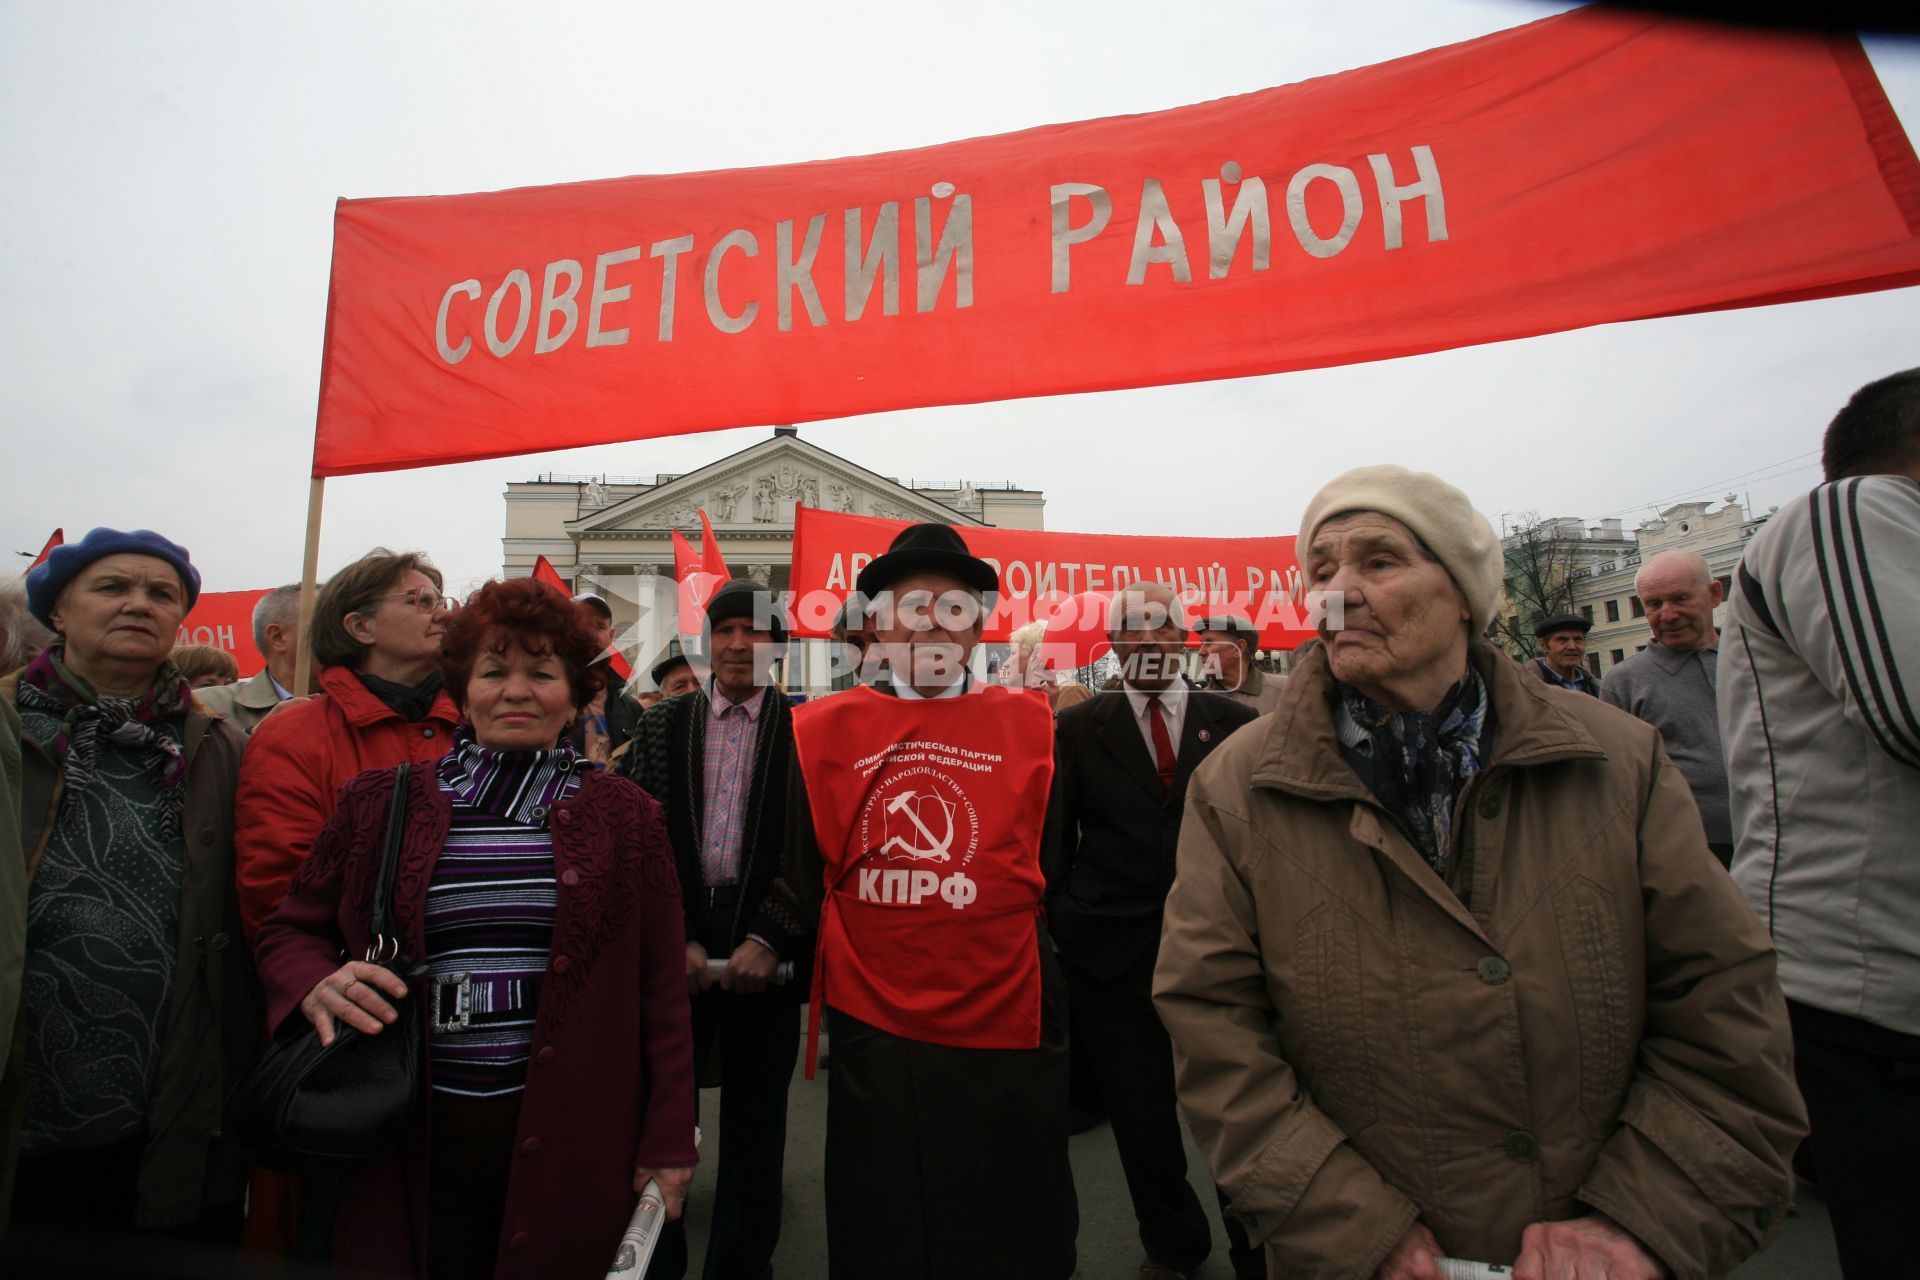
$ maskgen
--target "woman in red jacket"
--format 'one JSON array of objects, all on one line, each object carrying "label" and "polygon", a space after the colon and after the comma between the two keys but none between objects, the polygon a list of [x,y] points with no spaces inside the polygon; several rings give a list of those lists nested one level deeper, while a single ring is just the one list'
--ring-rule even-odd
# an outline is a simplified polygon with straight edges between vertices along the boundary
[{"label": "woman in red jacket", "polygon": [[[332,1259],[340,1268],[419,1277],[598,1278],[609,1268],[639,1189],[654,1178],[677,1217],[695,1164],[692,1060],[679,889],[658,804],[628,780],[592,768],[562,737],[595,689],[598,648],[564,595],[529,578],[487,585],[448,626],[445,663],[449,689],[468,717],[446,759],[412,774],[392,911],[403,953],[426,968],[406,1015],[423,1019],[429,1097],[403,1148],[343,1177]],[[338,957],[364,953],[396,768],[354,778],[255,946],[272,1025],[284,1034],[310,1023],[329,1041],[341,1021],[371,1035],[391,1024],[407,983],[385,967]]]},{"label": "woman in red jacket", "polygon": [[421,555],[377,549],[337,573],[320,591],[312,624],[312,649],[320,669],[318,696],[274,711],[253,732],[244,758],[236,804],[236,873],[244,928],[250,939],[281,901],[290,879],[333,811],[341,786],[364,771],[409,762],[432,763],[448,753],[459,714],[442,686],[441,643],[451,603],[442,593],[442,574]]}]

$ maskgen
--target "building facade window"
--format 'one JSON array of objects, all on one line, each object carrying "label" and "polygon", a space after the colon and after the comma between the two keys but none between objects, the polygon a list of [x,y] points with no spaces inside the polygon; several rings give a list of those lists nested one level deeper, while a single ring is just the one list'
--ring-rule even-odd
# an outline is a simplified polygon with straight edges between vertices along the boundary
[{"label": "building facade window", "polygon": [[1593,653],[1586,656],[1586,663],[1591,674],[1596,677],[1601,676],[1601,661],[1599,653]]},{"label": "building facade window", "polygon": [[1645,617],[1645,609],[1641,600],[1636,594],[1629,597],[1630,608],[1632,617],[1637,618]]},{"label": "building facade window", "polygon": [[1580,612],[1585,619],[1589,622],[1594,621],[1594,610],[1593,606],[1589,604],[1580,606]]},{"label": "building facade window", "polygon": [[1610,652],[1611,665],[1617,666],[1625,660],[1625,655],[1623,650],[1615,649]]},{"label": "building facade window", "polygon": [[1607,623],[1618,623],[1621,619],[1618,601],[1610,599],[1604,602],[1604,606]]}]

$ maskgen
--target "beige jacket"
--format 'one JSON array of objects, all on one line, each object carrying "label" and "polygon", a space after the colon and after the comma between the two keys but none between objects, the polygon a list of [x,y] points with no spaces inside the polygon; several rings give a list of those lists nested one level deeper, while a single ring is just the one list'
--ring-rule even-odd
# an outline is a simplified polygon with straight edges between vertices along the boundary
[{"label": "beige jacket", "polygon": [[207,714],[225,718],[245,735],[250,735],[262,720],[281,703],[269,672],[264,668],[254,676],[234,684],[204,688],[194,691],[195,700]]},{"label": "beige jacket", "polygon": [[1526,1225],[1601,1210],[1628,1228],[1681,1280],[1721,1276],[1772,1238],[1791,1199],[1790,1153],[1806,1130],[1769,938],[1707,847],[1694,799],[1650,727],[1604,704],[1551,691],[1488,645],[1476,644],[1472,660],[1490,686],[1492,744],[1456,805],[1454,886],[1444,884],[1368,793],[1337,747],[1325,653],[1317,649],[1289,679],[1277,712],[1232,738],[1196,772],[1189,793],[1155,981],[1156,1005],[1174,1040],[1180,1099],[1213,1173],[1280,1277],[1367,1279],[1416,1216],[1454,1257],[1511,1265]]}]

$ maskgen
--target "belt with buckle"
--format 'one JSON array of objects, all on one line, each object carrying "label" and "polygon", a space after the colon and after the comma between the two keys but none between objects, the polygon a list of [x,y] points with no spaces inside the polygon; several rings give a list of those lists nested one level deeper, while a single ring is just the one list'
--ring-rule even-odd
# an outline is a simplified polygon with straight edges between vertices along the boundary
[{"label": "belt with buckle", "polygon": [[533,1012],[537,1007],[541,983],[541,976],[511,977],[473,976],[465,971],[428,977],[430,1029],[440,1033],[464,1031],[475,1025],[476,1017],[482,1023],[497,1020],[496,1015]]}]

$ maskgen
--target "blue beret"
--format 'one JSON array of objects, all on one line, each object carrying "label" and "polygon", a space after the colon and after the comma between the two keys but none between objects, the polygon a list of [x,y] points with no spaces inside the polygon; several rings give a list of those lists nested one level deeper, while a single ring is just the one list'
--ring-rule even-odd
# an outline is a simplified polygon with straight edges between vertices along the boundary
[{"label": "blue beret", "polygon": [[44,626],[53,627],[51,612],[61,592],[82,569],[101,558],[116,554],[146,555],[166,561],[178,572],[186,593],[186,605],[190,611],[200,594],[201,576],[191,562],[187,549],[151,530],[122,531],[103,527],[93,529],[78,542],[66,543],[52,550],[45,561],[27,574],[26,582],[29,610]]}]

